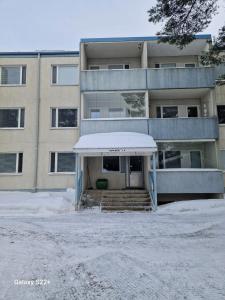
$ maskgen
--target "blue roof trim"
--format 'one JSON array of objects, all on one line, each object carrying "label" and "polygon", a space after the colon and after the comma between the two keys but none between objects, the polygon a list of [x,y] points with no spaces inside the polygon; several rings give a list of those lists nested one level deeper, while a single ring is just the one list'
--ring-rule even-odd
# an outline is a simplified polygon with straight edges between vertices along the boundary
[{"label": "blue roof trim", "polygon": [[[89,43],[108,42],[122,42],[141,41],[155,41],[159,40],[159,37],[157,36],[151,36],[147,37],[122,37],[104,38],[83,38],[79,41],[82,43]],[[211,40],[212,38],[211,34],[202,34],[198,35],[195,35],[195,38],[198,39],[202,39]]]},{"label": "blue roof trim", "polygon": [[79,51],[26,51],[23,51],[19,52],[0,52],[0,56],[5,57],[12,57],[21,56],[25,57],[29,56],[34,57],[38,56],[39,53],[41,57],[42,56],[79,56]]}]

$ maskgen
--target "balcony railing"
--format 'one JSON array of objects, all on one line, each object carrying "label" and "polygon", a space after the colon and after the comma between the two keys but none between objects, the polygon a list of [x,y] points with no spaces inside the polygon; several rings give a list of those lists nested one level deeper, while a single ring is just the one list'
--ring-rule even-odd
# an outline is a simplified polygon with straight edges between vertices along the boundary
[{"label": "balcony railing", "polygon": [[98,119],[81,120],[81,135],[96,133],[117,132],[135,132],[147,134],[151,135],[155,140],[213,140],[218,138],[218,126],[216,118],[186,118],[164,119],[146,119],[141,119],[102,119]]},{"label": "balcony railing", "polygon": [[157,192],[161,194],[180,194],[187,193],[191,194],[204,193],[204,194],[211,193],[215,194],[224,193],[224,187],[223,172],[219,170],[213,169],[168,169],[164,170],[157,170]]},{"label": "balcony railing", "polygon": [[199,68],[175,68],[147,69],[147,89],[151,90],[154,89],[178,89],[199,88],[206,88],[213,87],[215,84],[216,76],[216,72],[214,67],[203,67]]},{"label": "balcony railing", "polygon": [[108,70],[86,71],[81,71],[81,80],[80,85],[81,91],[108,91],[131,90],[146,90],[146,69],[133,69],[131,70]]},{"label": "balcony railing", "polygon": [[80,82],[81,91],[109,91],[132,90],[145,90],[170,89],[209,88],[215,86],[215,81],[220,74],[225,73],[225,66],[221,65],[219,69],[212,67],[184,68],[172,68],[150,69],[141,69],[119,70],[93,70],[81,71],[81,84]]},{"label": "balcony railing", "polygon": [[148,119],[149,130],[149,134],[156,140],[211,140],[218,139],[219,133],[217,120],[214,116],[210,118],[179,118],[157,119]]}]

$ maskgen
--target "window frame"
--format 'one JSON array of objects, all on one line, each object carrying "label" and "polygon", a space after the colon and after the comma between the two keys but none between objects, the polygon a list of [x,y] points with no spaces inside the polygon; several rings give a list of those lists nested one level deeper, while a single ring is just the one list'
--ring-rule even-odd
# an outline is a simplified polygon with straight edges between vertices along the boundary
[{"label": "window frame", "polygon": [[[177,68],[177,63],[175,62],[168,63],[170,62],[166,63],[160,63],[159,62],[160,68],[165,69]],[[172,65],[172,64],[176,66],[167,67],[169,66],[166,67],[163,67],[163,65]],[[157,65],[157,64],[158,63],[154,64]]]},{"label": "window frame", "polygon": [[[217,113],[218,125],[221,126],[225,126],[225,121],[222,123],[220,123],[219,113],[219,109],[218,108],[222,106],[223,108],[224,106],[224,112],[225,110],[225,105],[221,104],[220,104],[218,105],[217,106]],[[225,117],[224,118],[225,120]]]},{"label": "window frame", "polygon": [[[65,172],[67,171],[59,172],[57,171],[58,165],[58,154],[61,153],[73,153],[75,156],[75,153],[70,151],[50,151],[49,154],[49,163],[48,174],[51,175],[64,175],[62,174],[68,175],[72,175],[76,174],[76,155],[75,158],[75,171],[71,172]],[[54,172],[51,171],[51,157],[52,153],[55,153],[55,159],[54,168]]]},{"label": "window frame", "polygon": [[[89,114],[90,118],[88,119],[93,120],[97,120],[101,119],[101,109],[99,108],[100,109],[96,108],[97,109],[93,108],[89,108]],[[91,114],[93,110],[97,111],[98,109],[100,116],[99,118],[91,118]]]},{"label": "window frame", "polygon": [[[177,105],[157,105],[156,108],[156,118],[160,119],[175,119],[179,118],[179,106]],[[177,117],[168,118],[164,118],[163,115],[163,108],[164,108],[166,107],[177,107]],[[160,118],[157,117],[157,107],[160,107],[160,114],[161,114]]]},{"label": "window frame", "polygon": [[[175,149],[171,151],[180,151],[181,156],[182,156],[182,152],[184,152],[184,151],[188,152],[189,157],[188,158],[190,166],[188,168],[186,167],[182,167],[182,159],[181,162],[181,168],[175,168],[178,169],[186,169],[184,168],[191,169],[197,169],[191,167],[191,152],[199,152],[200,154],[200,161],[201,167],[200,169],[204,168],[204,158],[203,151],[200,149],[193,148],[189,149],[179,149],[175,148]],[[166,168],[165,152],[169,151],[167,150],[158,150],[157,159],[157,169],[160,170],[165,170],[163,169],[169,170],[174,168]],[[162,162],[163,168],[159,168],[159,152],[162,152],[163,156],[163,160]]]},{"label": "window frame", "polygon": [[[8,176],[23,175],[24,167],[23,168],[24,164],[24,153],[22,152],[0,152],[0,154],[15,154],[16,156],[16,171],[14,172],[7,172],[1,173],[0,171],[0,176]],[[22,155],[22,170],[23,171],[19,172],[18,168],[19,170],[19,157],[21,153]]]},{"label": "window frame", "polygon": [[[4,86],[8,87],[13,86],[11,87],[16,86],[26,86],[27,82],[27,65],[25,64],[17,64],[13,65],[9,64],[11,65],[0,65],[0,86],[1,86],[5,87]],[[4,83],[3,85],[2,80],[2,68],[6,68],[9,67],[7,68],[15,67],[13,68],[19,67],[20,69],[20,78],[19,83],[10,84]],[[23,81],[23,68],[25,68],[26,72],[25,83],[21,82]]]},{"label": "window frame", "polygon": [[[101,65],[89,65],[88,68],[88,70],[93,71],[97,71],[101,69],[100,66]],[[96,69],[91,69],[92,67],[94,68],[98,68]]]},{"label": "window frame", "polygon": [[[195,104],[191,105],[187,105],[186,107],[186,110],[187,118],[199,118],[200,116],[200,106],[198,105],[193,105]],[[188,108],[190,107],[197,107],[197,117],[189,117],[188,114]]]},{"label": "window frame", "polygon": [[[50,129],[54,129],[52,130],[59,129],[61,130],[66,129],[77,129],[79,126],[79,108],[75,107],[50,107]],[[61,109],[72,109],[77,110],[77,126],[73,127],[59,127],[58,124],[58,111]],[[56,111],[56,125],[54,128],[52,125],[52,112],[54,108]]]},{"label": "window frame", "polygon": [[[0,127],[0,130],[16,130],[14,129],[24,130],[25,128],[25,107],[1,107],[0,110],[16,110],[20,111],[18,113],[18,126],[16,127]],[[21,111],[24,110],[24,125],[23,127],[19,126],[21,125]]]},{"label": "window frame", "polygon": [[[121,158],[120,156],[116,156],[110,155],[108,156],[102,156],[102,172],[103,174],[108,173],[121,173]],[[119,170],[117,171],[109,171],[104,169],[104,163],[103,165],[104,161],[104,157],[105,158],[107,157],[118,157],[119,161]]]},{"label": "window frame", "polygon": [[[196,68],[196,63],[185,63],[184,66],[186,68]],[[187,65],[193,65],[195,66],[191,66],[187,67]]]},{"label": "window frame", "polygon": [[[79,86],[80,81],[79,74],[78,77],[78,82],[73,84],[62,84],[58,83],[58,79],[59,73],[58,71],[59,67],[74,67],[78,69],[78,75],[79,73],[79,64],[52,64],[51,67],[51,86]],[[56,67],[56,83],[53,83],[53,68]]]}]

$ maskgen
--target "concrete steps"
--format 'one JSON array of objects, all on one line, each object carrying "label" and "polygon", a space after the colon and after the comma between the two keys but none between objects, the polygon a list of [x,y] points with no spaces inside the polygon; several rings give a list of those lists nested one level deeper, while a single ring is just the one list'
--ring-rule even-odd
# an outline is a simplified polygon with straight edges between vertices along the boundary
[{"label": "concrete steps", "polygon": [[145,190],[108,190],[102,192],[101,205],[101,210],[104,211],[150,211],[151,209],[151,203],[148,192]]}]

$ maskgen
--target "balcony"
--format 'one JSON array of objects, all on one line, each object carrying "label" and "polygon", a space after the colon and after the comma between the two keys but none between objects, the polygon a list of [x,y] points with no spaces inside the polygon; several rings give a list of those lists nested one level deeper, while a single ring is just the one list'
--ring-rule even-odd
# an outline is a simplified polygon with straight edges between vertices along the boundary
[{"label": "balcony", "polygon": [[81,135],[96,133],[117,132],[135,132],[149,134],[156,140],[214,140],[218,138],[218,126],[216,118],[193,118],[159,119],[147,119],[143,118],[139,119],[134,118],[132,119],[97,119],[81,120]]},{"label": "balcony", "polygon": [[215,86],[216,72],[214,67],[203,67],[199,68],[176,68],[154,69],[147,69],[147,89],[151,90],[164,89],[180,89],[209,88]]},{"label": "balcony", "polygon": [[201,193],[208,194],[206,193],[217,194],[224,193],[224,187],[223,172],[219,170],[213,169],[168,169],[164,170],[157,170],[157,190],[159,194],[182,194],[186,193],[193,194]]},{"label": "balcony", "polygon": [[112,120],[108,119],[90,120],[92,119],[88,120],[81,120],[80,130],[80,134],[83,135],[97,133],[118,132],[136,132],[141,133],[148,134],[148,119],[117,119],[119,120],[113,119]]},{"label": "balcony", "polygon": [[132,90],[146,90],[146,69],[133,69],[131,70],[109,70],[87,71],[81,71],[81,80],[80,85],[81,91],[109,91]]},{"label": "balcony", "polygon": [[219,135],[217,120],[214,116],[210,118],[185,118],[153,119],[149,119],[148,122],[149,130],[149,134],[156,140],[213,140],[218,139]]},{"label": "balcony", "polygon": [[219,74],[224,73],[225,67],[223,64],[219,69],[212,67],[186,68],[139,69],[121,70],[107,70],[85,71],[81,71],[81,91],[109,91],[132,90],[139,90],[178,89],[184,89],[207,88],[214,87],[215,81],[219,75]]}]

